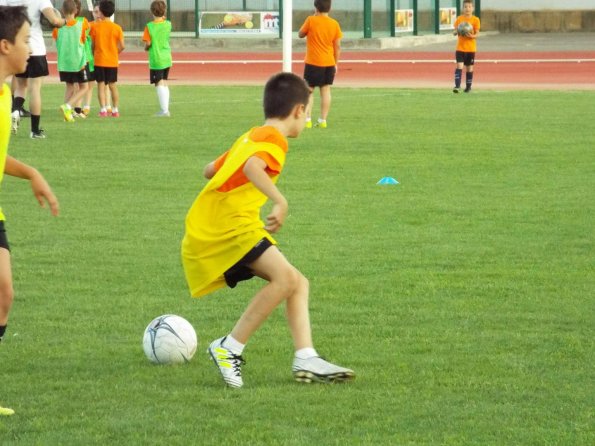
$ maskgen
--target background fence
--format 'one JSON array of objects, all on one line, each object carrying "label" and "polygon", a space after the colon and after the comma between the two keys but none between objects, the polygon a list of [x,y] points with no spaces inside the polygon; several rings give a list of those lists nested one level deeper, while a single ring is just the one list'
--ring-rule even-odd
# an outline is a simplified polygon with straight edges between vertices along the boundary
[{"label": "background fence", "polygon": [[[416,27],[410,33],[425,34],[440,32],[437,26],[439,19],[439,8],[456,7],[457,0],[341,0],[334,2],[331,15],[340,22],[343,32],[350,37],[381,37],[395,35],[395,9],[412,9],[416,11]],[[168,17],[172,21],[174,35],[199,36],[197,29],[201,12],[251,11],[281,11],[282,0],[166,0],[169,8]],[[121,25],[126,33],[142,32],[145,26],[152,18],[149,8],[151,0],[115,0],[116,9],[115,18],[116,22]],[[307,16],[313,13],[313,0],[293,0],[293,29],[297,31]],[[64,0],[55,0],[55,6],[60,8]],[[91,12],[87,12],[88,18],[92,19]],[[84,9],[87,3],[83,1]]]}]

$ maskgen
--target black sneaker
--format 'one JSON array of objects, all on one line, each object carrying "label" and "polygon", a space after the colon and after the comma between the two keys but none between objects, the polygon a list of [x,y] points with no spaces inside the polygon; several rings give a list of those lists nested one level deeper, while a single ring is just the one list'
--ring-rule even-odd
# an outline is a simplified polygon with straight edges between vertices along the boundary
[{"label": "black sneaker", "polygon": [[466,87],[464,91],[466,93],[470,93],[471,91],[471,87]]},{"label": "black sneaker", "polygon": [[19,114],[21,118],[27,118],[31,117],[31,115],[30,111],[27,111],[27,110],[23,108],[19,110]]},{"label": "black sneaker", "polygon": [[453,90],[453,94],[454,93],[458,94],[460,92],[460,88],[459,87],[455,87]]},{"label": "black sneaker", "polygon": [[33,139],[45,139],[46,137],[46,135],[43,129],[39,129],[37,132],[33,131],[30,134],[30,138]]}]

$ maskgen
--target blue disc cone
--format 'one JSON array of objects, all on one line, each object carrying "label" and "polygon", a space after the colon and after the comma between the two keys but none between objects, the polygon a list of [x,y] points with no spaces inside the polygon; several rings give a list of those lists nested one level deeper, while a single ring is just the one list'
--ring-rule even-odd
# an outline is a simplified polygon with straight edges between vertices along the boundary
[{"label": "blue disc cone", "polygon": [[400,183],[394,178],[392,177],[383,177],[376,183],[379,185],[395,185]]}]

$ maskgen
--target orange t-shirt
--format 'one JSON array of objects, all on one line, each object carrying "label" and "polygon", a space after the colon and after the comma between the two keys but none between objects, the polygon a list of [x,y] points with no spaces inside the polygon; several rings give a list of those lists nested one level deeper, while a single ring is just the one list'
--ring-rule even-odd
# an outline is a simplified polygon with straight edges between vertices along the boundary
[{"label": "orange t-shirt", "polygon": [[[477,39],[459,35],[457,44],[456,51],[469,52],[476,52],[477,45],[476,40]],[[465,21],[469,23],[473,26],[474,34],[476,34],[480,29],[480,20],[477,16],[466,17],[462,15],[457,18],[454,24],[455,31],[461,22]]]},{"label": "orange t-shirt", "polygon": [[93,42],[94,64],[100,67],[118,67],[119,59],[118,42],[124,43],[124,37],[122,28],[118,25],[107,19],[105,20],[95,21],[89,33]]},{"label": "orange t-shirt", "polygon": [[[263,126],[252,129],[249,135],[250,139],[255,142],[265,142],[274,144],[280,147],[286,153],[288,149],[288,143],[284,136],[275,128],[271,126]],[[232,190],[249,182],[243,171],[244,164],[217,190],[221,192],[226,192]],[[281,166],[276,159],[266,152],[258,152],[254,155],[260,158],[266,162],[267,166],[265,170],[271,176],[278,175],[281,171]],[[229,152],[227,151],[215,160],[214,168],[217,172],[224,163]]]},{"label": "orange t-shirt", "polygon": [[335,66],[337,62],[334,56],[334,43],[342,38],[342,32],[339,23],[327,15],[314,15],[308,17],[300,29],[300,32],[306,34],[306,43],[307,49],[305,59],[305,63],[321,67]]},{"label": "orange t-shirt", "polygon": [[[81,43],[85,44],[86,38],[86,31],[90,29],[90,25],[86,18],[83,18],[82,27]],[[52,36],[54,40],[58,40],[57,39],[59,28],[54,28],[52,32]],[[73,20],[67,21],[65,26],[73,26],[77,23],[77,19]]]}]

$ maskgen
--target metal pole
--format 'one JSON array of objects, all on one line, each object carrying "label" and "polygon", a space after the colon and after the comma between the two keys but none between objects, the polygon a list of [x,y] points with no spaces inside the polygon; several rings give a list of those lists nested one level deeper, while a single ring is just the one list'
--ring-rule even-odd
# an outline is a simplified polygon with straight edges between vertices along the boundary
[{"label": "metal pole", "polygon": [[292,5],[292,0],[283,0],[283,14],[282,19],[283,27],[282,31],[283,55],[283,72],[292,72],[292,14],[293,10]]},{"label": "metal pole", "polygon": [[195,5],[194,24],[195,34],[195,38],[198,38],[199,36],[199,31],[198,27],[199,23],[199,14],[200,16],[199,7],[199,0],[195,0]]},{"label": "metal pole", "polygon": [[475,15],[479,18],[481,18],[481,0],[476,0],[475,3],[475,8],[474,15]]}]

